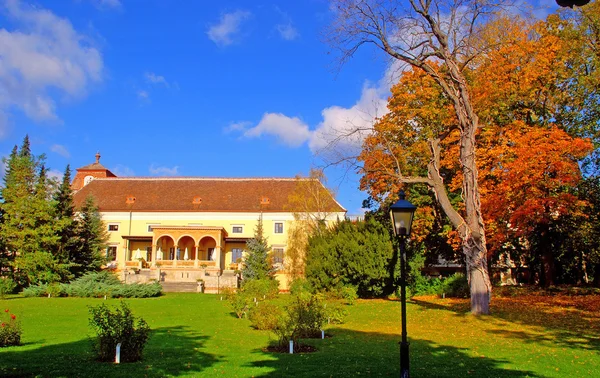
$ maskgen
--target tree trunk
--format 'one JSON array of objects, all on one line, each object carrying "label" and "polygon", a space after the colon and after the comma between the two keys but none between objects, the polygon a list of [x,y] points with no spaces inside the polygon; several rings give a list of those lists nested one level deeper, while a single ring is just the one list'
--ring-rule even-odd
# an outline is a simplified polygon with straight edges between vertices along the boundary
[{"label": "tree trunk", "polygon": [[487,251],[485,247],[480,245],[471,237],[463,246],[463,253],[465,254],[467,263],[467,271],[470,288],[471,302],[471,313],[475,315],[490,314],[491,286],[487,264]]}]

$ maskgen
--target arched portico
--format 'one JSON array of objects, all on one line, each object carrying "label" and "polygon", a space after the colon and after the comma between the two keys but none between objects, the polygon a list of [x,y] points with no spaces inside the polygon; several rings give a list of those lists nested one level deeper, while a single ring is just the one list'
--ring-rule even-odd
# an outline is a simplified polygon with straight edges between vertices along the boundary
[{"label": "arched portico", "polygon": [[[164,258],[160,262],[160,266],[166,268],[180,266],[178,267],[192,266],[196,268],[206,266],[221,269],[221,247],[224,243],[224,238],[228,235],[223,227],[197,226],[153,226],[153,238],[156,242],[153,243],[153,257],[155,256],[157,249],[162,248]],[[187,260],[185,252],[187,247]],[[158,259],[153,258],[153,262]]]}]

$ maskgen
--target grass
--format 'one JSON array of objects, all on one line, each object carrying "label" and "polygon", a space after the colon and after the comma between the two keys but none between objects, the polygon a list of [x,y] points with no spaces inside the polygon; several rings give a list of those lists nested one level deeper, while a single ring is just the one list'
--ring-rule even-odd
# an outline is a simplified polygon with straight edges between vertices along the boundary
[{"label": "grass", "polygon": [[[8,308],[21,318],[23,329],[23,346],[0,349],[0,376],[35,376],[46,377],[77,376],[96,377],[165,376],[292,377],[369,376],[399,376],[399,302],[382,300],[358,301],[356,305],[348,307],[349,315],[345,324],[328,327],[326,331],[330,338],[308,341],[319,350],[309,354],[277,354],[263,351],[272,338],[269,332],[252,330],[247,319],[236,319],[226,301],[220,301],[218,296],[181,293],[155,298],[126,300],[136,316],[144,317],[154,331],[144,353],[144,361],[137,363],[119,365],[95,362],[90,352],[87,306],[102,303],[103,299],[71,298],[28,298],[14,297],[0,301],[0,309]],[[428,297],[416,298],[408,304],[408,333],[410,341],[411,373],[413,377],[566,377],[598,376],[600,369],[600,296],[526,296],[494,298],[492,305],[493,315],[477,317],[468,315],[468,301]],[[107,304],[118,304],[118,300],[109,300]]]}]

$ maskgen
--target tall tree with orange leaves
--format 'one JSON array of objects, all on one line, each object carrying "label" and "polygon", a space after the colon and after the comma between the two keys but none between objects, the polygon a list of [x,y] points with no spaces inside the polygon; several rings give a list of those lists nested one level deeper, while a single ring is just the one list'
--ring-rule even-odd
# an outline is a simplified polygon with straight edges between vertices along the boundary
[{"label": "tall tree with orange leaves", "polygon": [[[468,94],[473,113],[477,115],[477,128],[472,136],[473,148],[465,148],[464,140],[465,136],[454,99],[435,75],[445,75],[450,68],[443,59],[429,60],[426,68],[417,66],[403,73],[399,83],[393,88],[389,104],[390,113],[380,119],[374,127],[373,134],[367,138],[359,160],[363,162],[363,174],[362,187],[377,199],[383,200],[400,185],[422,183],[429,185],[462,240],[470,278],[474,269],[482,271],[483,265],[474,266],[464,242],[472,236],[463,232],[473,223],[466,222],[472,210],[468,203],[473,188],[485,199],[486,193],[518,192],[518,186],[492,187],[485,181],[504,180],[514,173],[500,173],[507,170],[511,172],[522,166],[537,169],[532,156],[516,156],[509,153],[487,153],[491,148],[502,144],[509,130],[521,130],[522,135],[517,133],[503,146],[514,153],[516,145],[525,145],[528,139],[536,141],[530,148],[562,149],[567,144],[575,143],[576,147],[563,153],[548,154],[545,161],[568,167],[570,174],[556,179],[553,172],[547,174],[548,180],[536,182],[544,192],[543,186],[558,197],[566,208],[572,197],[562,195],[581,175],[576,162],[591,152],[591,143],[576,138],[585,134],[574,132],[572,137],[563,132],[559,138],[557,126],[573,130],[572,125],[556,123],[565,119],[564,114],[574,114],[573,109],[585,108],[582,96],[576,97],[572,81],[583,78],[583,72],[574,72],[569,39],[554,30],[551,22],[535,22],[499,14],[470,34],[470,48],[478,53],[470,55],[460,68],[465,81],[464,91]],[[475,167],[465,164],[465,152],[477,161]],[[551,188],[567,176],[573,179],[563,184],[561,190]],[[478,171],[477,185],[473,186],[472,175]],[[528,219],[543,223],[544,216]],[[540,202],[553,200],[549,197],[537,197]],[[453,197],[460,196],[460,201],[450,202]],[[482,206],[481,217],[488,218]],[[595,75],[597,71],[592,70],[584,75]],[[597,130],[592,124],[587,130]],[[523,159],[533,159],[524,165]],[[554,208],[545,214],[555,214]],[[587,48],[586,55],[594,54]]]}]

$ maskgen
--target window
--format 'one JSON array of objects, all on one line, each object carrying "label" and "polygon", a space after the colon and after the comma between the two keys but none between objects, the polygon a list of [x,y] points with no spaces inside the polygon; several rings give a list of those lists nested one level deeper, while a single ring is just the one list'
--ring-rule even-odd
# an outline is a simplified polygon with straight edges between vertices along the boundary
[{"label": "window", "polygon": [[232,233],[243,233],[243,225],[233,225],[232,228]]},{"label": "window", "polygon": [[152,247],[146,247],[146,251],[147,261],[152,261]]},{"label": "window", "polygon": [[109,261],[116,261],[117,259],[117,246],[108,246],[107,249],[106,254],[108,262]]},{"label": "window", "polygon": [[242,257],[243,249],[241,248],[232,248],[232,263],[237,263],[241,261]]},{"label": "window", "polygon": [[272,251],[272,264],[278,268],[278,269],[282,269],[283,267],[284,253],[284,248],[273,248]]},{"label": "window", "polygon": [[282,234],[283,232],[283,222],[275,222],[274,227],[274,233],[277,234]]},{"label": "window", "polygon": [[109,224],[108,227],[108,231],[111,232],[118,231],[119,229],[119,224]]}]

